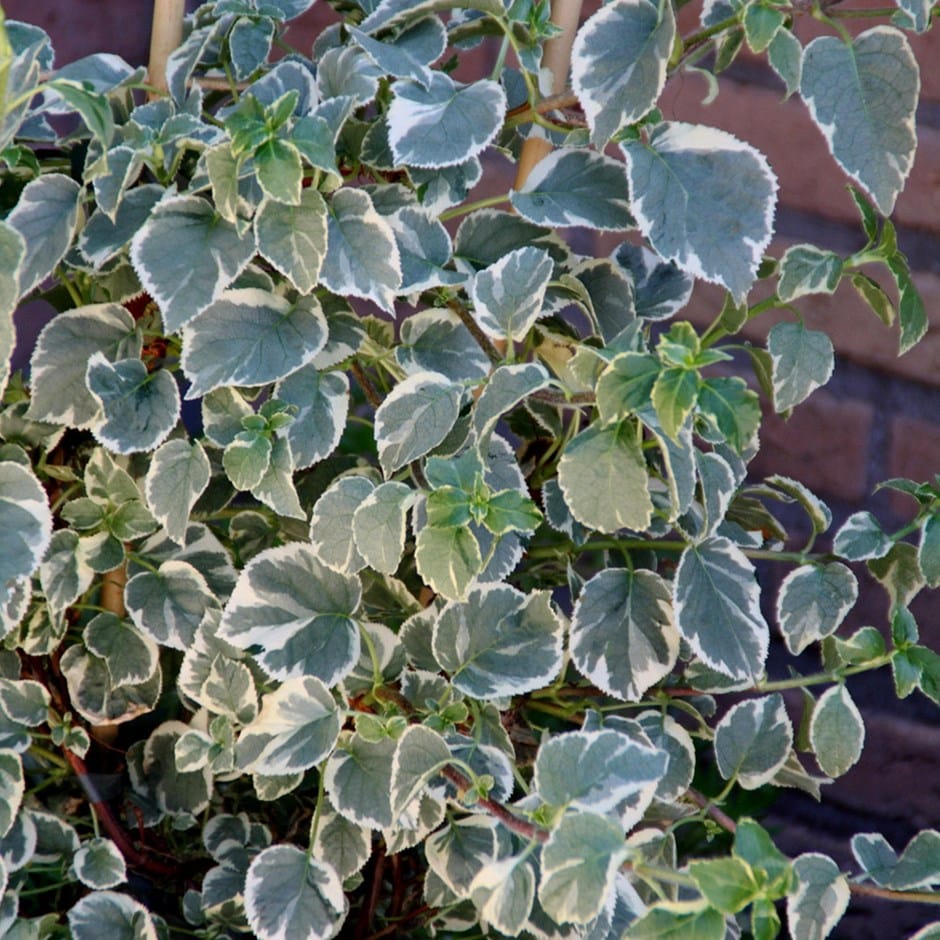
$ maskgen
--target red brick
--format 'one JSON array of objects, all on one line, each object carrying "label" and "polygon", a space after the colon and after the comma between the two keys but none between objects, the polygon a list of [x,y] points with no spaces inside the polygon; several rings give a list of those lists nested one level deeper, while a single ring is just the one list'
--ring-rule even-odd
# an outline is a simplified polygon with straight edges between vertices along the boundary
[{"label": "red brick", "polygon": [[[940,471],[940,426],[935,422],[899,415],[892,420],[889,435],[888,474],[892,477],[901,477],[921,482],[932,481]],[[914,501],[901,494],[892,494],[892,508],[900,515],[909,515],[914,508]]]},{"label": "red brick", "polygon": [[775,414],[766,415],[760,431],[761,449],[749,467],[756,478],[777,473],[797,479],[822,496],[838,497],[853,502],[860,500],[868,493],[870,487],[867,479],[868,441],[873,419],[873,409],[869,405],[855,401],[842,401],[824,390],[818,390],[805,402],[796,408],[788,421]]},{"label": "red brick", "polygon": [[882,816],[892,817],[919,828],[935,826],[940,815],[940,776],[937,772],[937,756],[940,752],[940,725],[928,726],[896,717],[869,713],[864,716],[866,727],[865,747],[859,763],[824,792],[826,799],[861,813],[868,813],[875,809]]}]

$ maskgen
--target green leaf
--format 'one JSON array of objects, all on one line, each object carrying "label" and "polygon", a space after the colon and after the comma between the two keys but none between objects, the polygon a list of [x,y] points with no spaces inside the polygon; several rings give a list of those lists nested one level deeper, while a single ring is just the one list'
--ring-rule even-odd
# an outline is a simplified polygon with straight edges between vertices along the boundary
[{"label": "green leaf", "polygon": [[144,683],[153,678],[159,667],[159,647],[147,634],[139,632],[136,628],[110,612],[101,612],[87,624],[83,633],[83,641],[88,651],[105,662],[109,675],[115,686]]},{"label": "green leaf", "polygon": [[98,940],[105,935],[112,940],[157,940],[158,934],[151,915],[143,905],[126,894],[109,891],[95,891],[85,896],[68,911],[68,922],[71,934],[77,940]]},{"label": "green leaf", "polygon": [[826,690],[814,706],[809,730],[810,742],[821,770],[829,777],[839,777],[857,762],[861,755],[864,744],[865,730],[862,717],[844,684],[838,684]]},{"label": "green leaf", "polygon": [[510,190],[510,201],[519,214],[536,224],[554,227],[581,226],[602,230],[620,230],[634,228],[634,221],[628,209],[626,173],[622,164],[602,154],[587,150],[561,149],[549,154],[536,165],[519,190]]},{"label": "green leaf", "polygon": [[100,404],[86,384],[88,362],[95,353],[103,353],[108,360],[118,360],[140,356],[141,341],[132,316],[121,305],[108,303],[85,306],[58,314],[42,330],[33,353],[31,365],[33,390],[27,415],[31,420],[46,421],[78,428],[89,428],[100,416]]},{"label": "green leaf", "polygon": [[311,517],[309,535],[312,546],[319,559],[329,567],[339,572],[354,573],[365,566],[366,562],[356,547],[353,530],[353,517],[356,510],[375,488],[375,484],[368,477],[356,474],[335,479],[314,505]]},{"label": "green leaf", "polygon": [[927,583],[921,567],[918,548],[909,542],[899,541],[894,543],[891,549],[881,558],[869,561],[867,566],[870,572],[883,586],[894,606],[907,606],[914,599]]},{"label": "green leaf", "polygon": [[0,461],[0,604],[6,604],[14,592],[16,579],[27,577],[37,570],[45,555],[52,537],[52,517],[45,492],[31,469],[9,461]]},{"label": "green leaf", "polygon": [[673,441],[677,440],[679,433],[695,406],[699,389],[700,377],[696,370],[674,367],[662,369],[657,376],[653,385],[651,399],[662,429]]},{"label": "green leaf", "polygon": [[532,691],[549,683],[557,674],[562,662],[562,623],[551,607],[548,592],[540,591],[526,595],[505,584],[491,584],[471,589],[465,601],[452,601],[444,607],[434,625],[433,650],[436,659],[444,669],[451,673],[453,686],[466,694],[478,698],[489,699]]},{"label": "green leaf", "polygon": [[264,202],[255,217],[254,225],[259,253],[290,281],[301,294],[307,294],[316,286],[327,249],[327,206],[321,195],[315,188],[302,189],[298,204],[294,206],[271,200]]},{"label": "green leaf", "polygon": [[[646,143],[630,140],[620,145],[626,157],[632,196],[631,208],[641,230],[659,254],[694,276],[726,286],[737,299],[742,299],[750,288],[772,233],[772,222],[776,199],[777,181],[761,153],[722,130],[677,122],[664,122],[653,129]],[[717,175],[734,184],[717,188],[708,183]]]},{"label": "green leaf", "polygon": [[557,922],[588,923],[598,915],[607,902],[613,887],[616,872],[626,853],[623,830],[618,822],[598,814],[573,812],[565,814],[542,849],[540,882],[538,888],[538,898],[545,911]]},{"label": "green leaf", "polygon": [[224,450],[222,461],[223,467],[229,479],[237,490],[251,490],[260,483],[270,465],[273,446],[270,438],[263,434],[250,431],[245,431],[237,434]]},{"label": "green leaf", "polygon": [[372,849],[371,833],[368,828],[359,825],[334,812],[329,812],[322,815],[313,848],[313,856],[335,869],[340,878],[347,878],[359,871],[370,857]]},{"label": "green leaf", "polygon": [[780,277],[777,289],[777,295],[781,301],[788,302],[805,295],[816,293],[832,294],[840,282],[843,269],[843,263],[841,257],[833,252],[821,249],[811,244],[802,244],[789,247],[780,262]]},{"label": "green leaf", "polygon": [[647,407],[651,399],[652,391],[661,371],[661,364],[655,356],[646,353],[626,352],[615,357],[600,375],[596,387],[596,399],[599,415],[604,422],[618,420]]},{"label": "green leaf", "polygon": [[532,393],[548,386],[549,380],[547,372],[540,364],[528,362],[510,365],[500,365],[491,372],[488,379],[475,403],[473,413],[473,425],[478,441],[484,441],[493,430],[504,413],[508,412]]},{"label": "green leaf", "polygon": [[228,290],[183,328],[183,368],[192,383],[186,398],[197,398],[223,385],[259,386],[283,378],[311,361],[324,346],[327,339],[327,324],[317,299],[313,296],[302,298],[293,303],[275,294],[255,288]]},{"label": "green leaf", "polygon": [[828,382],[834,367],[834,353],[831,340],[826,333],[806,329],[802,323],[779,323],[771,329],[766,346],[772,358],[772,374],[775,410],[782,413],[803,401],[817,388]]},{"label": "green leaf", "polygon": [[442,736],[424,725],[410,725],[397,741],[391,768],[390,799],[393,814],[396,818],[421,792],[428,783],[451,758],[450,750]]},{"label": "green leaf", "polygon": [[11,830],[16,819],[25,790],[25,783],[22,764],[19,755],[12,750],[2,749],[0,753],[0,838],[5,837]]},{"label": "green leaf", "polygon": [[210,609],[217,608],[218,603],[208,586],[203,575],[186,561],[170,560],[162,563],[157,571],[143,571],[130,578],[125,589],[125,600],[129,614],[135,625],[159,643],[172,648],[184,650],[193,642],[197,628]]},{"label": "green leaf", "polygon": [[66,174],[52,173],[31,181],[24,188],[16,205],[6,218],[6,223],[21,235],[26,249],[25,257],[19,267],[19,294],[26,295],[48,277],[65,255],[71,243],[79,217],[80,186]]},{"label": "green leaf", "polygon": [[686,791],[691,783],[695,767],[696,757],[692,738],[686,730],[670,716],[658,711],[649,710],[638,715],[636,719],[646,736],[655,747],[667,755],[666,771],[656,784],[655,797],[659,800],[669,801],[675,799]]},{"label": "green leaf", "polygon": [[400,328],[400,342],[395,348],[395,359],[410,374],[423,371],[437,372],[456,382],[466,380],[475,381],[486,377],[489,371],[490,363],[480,346],[453,312],[433,308],[415,313],[402,322]]},{"label": "green leaf", "polygon": [[827,856],[819,853],[805,853],[794,859],[793,866],[797,879],[796,891],[787,897],[787,913],[788,925],[794,940],[825,940],[838,923],[848,906],[850,898],[850,892],[847,880],[833,860]]},{"label": "green leaf", "polygon": [[852,514],[840,528],[833,539],[833,551],[848,561],[856,561],[881,558],[889,552],[893,543],[871,512],[861,511]]},{"label": "green leaf", "polygon": [[474,305],[473,315],[481,330],[489,337],[519,342],[524,338],[535,322],[543,314],[542,305],[553,268],[551,259],[546,251],[531,245],[510,252],[478,273],[470,283],[469,292]]},{"label": "green leaf", "polygon": [[720,912],[702,903],[690,902],[679,902],[665,903],[661,902],[649,910],[645,915],[631,925],[630,929],[631,939],[642,940],[723,940],[726,936],[726,926],[725,919]]},{"label": "green leaf", "polygon": [[742,910],[758,896],[760,889],[751,866],[740,858],[728,857],[703,860],[694,860],[689,865],[689,873],[704,896],[713,907],[724,913],[733,914]]},{"label": "green leaf", "polygon": [[823,565],[797,568],[788,574],[781,585],[776,604],[776,613],[788,650],[794,655],[798,655],[812,643],[834,633],[853,606],[858,596],[858,583],[850,569],[838,562],[833,562]]},{"label": "green leaf", "polygon": [[501,86],[493,81],[479,80],[467,85],[458,83],[443,72],[433,71],[427,86],[408,80],[396,81],[392,86],[395,97],[388,109],[389,141],[396,163],[423,168],[437,168],[458,165],[479,154],[492,142],[504,121],[507,97]]},{"label": "green leaf", "polygon": [[907,270],[905,262],[902,274],[894,273],[899,290],[898,316],[900,328],[899,347],[899,355],[906,353],[922,339],[929,329],[929,321],[925,305],[914,281]]},{"label": "green leaf", "polygon": [[275,398],[298,410],[286,433],[295,470],[305,469],[328,457],[336,449],[346,425],[350,398],[348,377],[342,372],[321,373],[313,362],[292,373],[276,385]]},{"label": "green leaf", "polygon": [[209,484],[210,476],[210,464],[204,450],[197,440],[192,443],[181,439],[174,439],[163,444],[153,453],[145,480],[145,494],[148,507],[155,517],[163,526],[170,538],[179,545],[184,545],[190,514],[194,505]]},{"label": "green leaf", "polygon": [[242,724],[248,724],[254,720],[258,710],[257,695],[251,671],[245,663],[232,660],[218,654],[213,659],[207,676],[199,689],[201,702],[213,713],[225,715]]},{"label": "green leaf", "polygon": [[385,399],[375,412],[375,435],[379,450],[380,463],[387,476],[408,463],[426,454],[443,441],[458,419],[462,397],[461,387],[438,373],[422,372],[411,376],[399,383]]},{"label": "green leaf", "polygon": [[262,190],[269,199],[289,206],[300,206],[303,176],[303,166],[298,148],[290,142],[274,136],[268,140],[255,151],[253,157],[257,178]]},{"label": "green leaf", "polygon": [[566,502],[575,518],[584,525],[602,532],[612,533],[622,528],[644,531],[651,522],[653,509],[645,460],[638,434],[637,423],[628,419],[616,423],[592,425],[576,436],[566,448],[558,467],[558,479]]},{"label": "green leaf", "polygon": [[[163,199],[152,212],[148,221],[135,235],[131,244],[131,258],[135,271],[146,290],[159,303],[165,328],[170,332],[178,331],[213,302],[245,268],[256,251],[255,236],[241,234],[236,226],[220,217],[205,199],[181,194]],[[181,264],[180,251],[185,252],[185,263]]]},{"label": "green leaf", "polygon": [[890,215],[912,165],[916,146],[915,117],[919,86],[919,75],[916,61],[905,36],[893,27],[880,25],[861,33],[849,44],[836,37],[829,36],[816,38],[804,50],[800,91],[834,158],[844,171],[868,192],[883,215]]},{"label": "green leaf", "polygon": [[359,657],[360,641],[358,628],[352,617],[360,601],[361,587],[357,579],[330,570],[318,559],[311,545],[291,543],[265,550],[251,560],[241,573],[224,610],[218,636],[238,648],[253,651],[258,662],[268,674],[282,681],[301,675],[316,676],[329,686],[339,681],[353,669]]},{"label": "green leaf", "polygon": [[508,489],[494,494],[489,498],[483,523],[490,532],[497,536],[501,536],[511,532],[531,534],[538,526],[542,520],[542,515],[530,498],[513,489]]},{"label": "green leaf", "polygon": [[71,701],[76,711],[92,724],[125,722],[153,709],[160,695],[162,679],[159,667],[143,682],[133,682],[123,685],[117,685],[109,669],[109,662],[86,649],[82,644],[74,644],[65,650],[60,661],[62,672],[66,679]]},{"label": "green leaf", "polygon": [[16,230],[5,222],[0,222],[0,351],[0,397],[5,392],[10,372],[10,361],[14,350],[15,334],[13,315],[20,295],[19,282],[19,274],[26,250],[25,241]]},{"label": "green leaf", "polygon": [[[114,121],[109,102],[106,97],[90,87],[97,83],[84,80],[69,80],[63,74],[63,78],[56,78],[49,82],[51,89],[65,101],[71,110],[76,111],[94,138],[105,148],[109,146],[115,133]],[[88,60],[78,60],[82,64]],[[68,66],[64,72],[68,75]]]},{"label": "green leaf", "polygon": [[667,66],[676,33],[676,25],[671,5],[654,3],[647,0],[617,0],[592,15],[578,31],[572,52],[572,85],[585,111],[593,141],[600,149],[622,127],[634,123],[652,109],[665,84]]},{"label": "green leaf", "polygon": [[781,696],[777,693],[737,704],[728,711],[715,730],[714,748],[719,771],[725,780],[735,779],[745,789],[755,789],[769,782],[786,761],[793,744],[793,731]]},{"label": "green leaf", "polygon": [[767,52],[768,62],[785,85],[787,98],[799,89],[801,80],[803,48],[799,40],[789,29],[783,28],[777,31],[769,45]]},{"label": "green leaf", "polygon": [[109,838],[95,838],[86,841],[75,854],[72,861],[76,875],[83,884],[94,889],[107,889],[123,883],[126,879],[126,866],[124,858],[117,847]]},{"label": "green leaf", "polygon": [[335,294],[350,295],[372,300],[388,313],[393,314],[395,294],[402,282],[399,251],[390,225],[375,209],[368,194],[364,191],[344,187],[332,195],[329,205],[327,250],[320,273],[323,284]]},{"label": "green leaf", "polygon": [[48,548],[39,570],[40,582],[52,617],[58,621],[64,614],[66,609],[90,586],[94,573],[84,556],[80,539],[77,533],[70,529],[60,529],[53,534]]},{"label": "green leaf", "polygon": [[777,848],[766,829],[753,819],[745,818],[739,820],[735,835],[733,855],[745,861],[753,869],[767,876],[769,883],[764,885],[765,896],[777,895],[781,896],[792,889],[792,865],[789,859]]},{"label": "green leaf", "polygon": [[598,573],[585,584],[574,608],[570,630],[570,652],[576,668],[601,689],[626,701],[638,701],[649,688],[669,674],[678,656],[679,636],[673,621],[670,591],[666,582],[652,571],[609,568]]},{"label": "green leaf", "polygon": [[465,279],[464,275],[447,268],[452,256],[452,245],[450,236],[443,224],[429,214],[425,209],[412,206],[403,206],[387,218],[393,229],[400,254],[402,271],[401,293],[411,293],[436,287],[461,284]]},{"label": "green leaf", "polygon": [[496,860],[485,865],[476,875],[470,885],[469,893],[482,923],[487,929],[492,928],[510,936],[516,936],[522,931],[531,913],[535,895],[535,874],[531,864],[518,856]]},{"label": "green leaf", "polygon": [[146,364],[139,359],[123,359],[111,364],[102,352],[97,351],[89,358],[86,375],[86,386],[103,410],[103,420],[94,424],[93,431],[96,439],[114,453],[129,454],[149,451],[159,446],[174,428],[180,413],[180,399],[177,384],[170,372],[160,369],[149,373]]},{"label": "green leaf", "polygon": [[299,676],[287,680],[276,690],[264,695],[259,715],[241,731],[237,745],[237,761],[240,769],[269,775],[288,774],[306,770],[317,765],[331,753],[340,732],[342,717],[328,688],[314,676]]},{"label": "green leaf", "polygon": [[542,743],[535,760],[534,788],[545,803],[600,813],[612,811],[625,799],[645,796],[650,799],[666,768],[666,754],[659,749],[642,744],[617,731],[607,729],[599,731],[575,731],[557,735]]},{"label": "green leaf", "polygon": [[756,53],[762,53],[767,49],[777,32],[784,26],[786,18],[783,12],[777,8],[768,4],[760,3],[750,3],[745,8],[743,22],[747,42],[751,50]]},{"label": "green leaf", "polygon": [[395,820],[391,805],[390,782],[396,742],[388,736],[372,742],[357,733],[341,739],[340,744],[328,760],[324,777],[325,788],[333,805],[343,817],[359,825],[377,829],[390,828]]},{"label": "green leaf", "polygon": [[377,571],[387,574],[393,574],[399,565],[404,547],[406,528],[406,514],[414,499],[414,491],[405,484],[393,481],[380,484],[360,503],[353,516],[353,534],[356,546],[367,564]]},{"label": "green leaf", "polygon": [[449,599],[462,599],[473,581],[482,570],[483,562],[479,544],[469,528],[453,526],[442,528],[426,526],[416,536],[415,562],[419,573],[432,589]]},{"label": "green leaf", "polygon": [[261,940],[325,940],[336,935],[345,919],[348,906],[341,881],[333,868],[292,845],[277,845],[265,849],[253,859],[245,877],[245,911],[251,928]]},{"label": "green leaf", "polygon": [[251,489],[252,495],[267,506],[278,515],[306,521],[306,512],[301,505],[292,479],[293,463],[288,441],[284,437],[276,436],[272,442],[270,460],[260,479]]},{"label": "green leaf", "polygon": [[694,280],[673,262],[667,262],[650,250],[624,242],[613,254],[612,259],[631,275],[634,284],[636,316],[648,320],[661,320],[668,319],[685,307],[692,293]]},{"label": "green leaf", "polygon": [[424,845],[429,867],[459,898],[468,895],[472,881],[486,864],[493,861],[497,853],[496,821],[491,817],[484,815],[470,817],[449,823],[426,839]]},{"label": "green leaf", "polygon": [[826,531],[832,523],[832,514],[828,506],[805,486],[801,482],[776,474],[766,478],[765,483],[781,491],[789,498],[794,500],[800,504],[808,515],[816,534],[820,534]]},{"label": "green leaf", "polygon": [[919,831],[909,842],[898,858],[883,836],[877,833],[864,833],[855,835],[851,842],[853,854],[865,873],[880,886],[898,891],[929,890],[940,883],[940,832],[934,829]]},{"label": "green leaf", "polygon": [[761,416],[759,400],[757,394],[748,388],[744,380],[738,376],[722,376],[703,379],[699,393],[698,408],[700,416],[713,425],[726,440],[729,446],[739,455],[747,448],[759,428]]},{"label": "green leaf", "polygon": [[[433,79],[431,71],[427,68],[427,64],[421,60],[426,56],[416,58],[408,44],[401,41],[402,37],[398,37],[398,42],[379,42],[356,28],[349,26],[349,33],[356,43],[363,49],[382,72],[397,78],[410,78],[426,89]],[[433,17],[420,21],[423,24],[441,24],[439,19]]]},{"label": "green leaf", "polygon": [[724,537],[711,537],[696,545],[690,546],[682,553],[674,584],[674,612],[679,633],[709,667],[732,678],[754,680],[761,674],[769,645],[769,630],[760,610],[760,593],[751,564],[738,547]]},{"label": "green leaf", "polygon": [[0,706],[4,715],[12,721],[30,727],[41,725],[49,719],[50,695],[42,684],[32,680],[0,679]]}]

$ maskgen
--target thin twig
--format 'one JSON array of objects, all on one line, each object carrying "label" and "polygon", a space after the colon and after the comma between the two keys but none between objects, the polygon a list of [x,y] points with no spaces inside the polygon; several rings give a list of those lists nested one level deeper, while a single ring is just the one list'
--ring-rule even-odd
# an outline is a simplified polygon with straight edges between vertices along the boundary
[{"label": "thin twig", "polygon": [[[546,842],[549,836],[547,831],[528,822],[518,817],[501,804],[486,797],[480,797],[477,801],[478,805],[486,810],[508,829],[524,838],[542,843]],[[469,791],[472,787],[471,781],[455,768],[447,766],[440,773],[461,791]]]},{"label": "thin twig", "polygon": [[498,365],[503,361],[503,356],[489,338],[483,332],[465,307],[456,300],[448,301],[448,306],[458,317],[490,360],[491,364]]},{"label": "thin twig", "polygon": [[735,833],[737,828],[736,822],[722,810],[713,804],[704,795],[693,789],[690,788],[686,791],[689,798],[705,812],[710,817],[724,829],[730,833]]},{"label": "thin twig", "polygon": [[850,882],[849,886],[851,893],[856,895],[874,897],[886,900],[936,905],[940,905],[940,892],[901,891],[883,888],[865,883],[858,883]]},{"label": "thin twig", "polygon": [[362,389],[364,394],[370,405],[377,409],[382,403],[382,399],[358,362],[353,362],[350,368],[350,370]]}]

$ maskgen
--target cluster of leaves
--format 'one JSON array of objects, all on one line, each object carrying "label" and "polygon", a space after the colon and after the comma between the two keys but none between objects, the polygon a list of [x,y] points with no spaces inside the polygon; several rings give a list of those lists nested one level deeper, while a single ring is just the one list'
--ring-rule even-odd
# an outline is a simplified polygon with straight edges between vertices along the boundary
[{"label": "cluster of leaves", "polygon": [[[940,698],[940,656],[920,642],[909,601],[940,582],[940,482],[890,481],[919,507],[909,526],[891,534],[865,512],[832,529],[831,510],[795,479],[746,477],[758,444],[761,404],[732,355],[747,355],[770,406],[786,414],[831,377],[832,342],[804,325],[793,301],[850,282],[910,349],[927,323],[888,215],[912,164],[919,71],[903,30],[928,28],[930,3],[902,0],[893,21],[852,37],[817,8],[836,33],[802,46],[790,29],[799,10],[776,0],[708,0],[697,32],[681,38],[671,0],[613,0],[585,21],[574,40],[570,96],[541,97],[541,44],[555,33],[543,0],[360,0],[335,4],[346,19],[320,34],[310,54],[269,58],[278,31],[313,0],[216,0],[199,5],[167,67],[169,94],[142,98],[144,73],[107,54],[55,68],[49,38],[37,27],[9,21],[1,33],[0,385],[0,935],[43,938],[68,928],[76,938],[155,938],[186,924],[190,936],[322,939],[339,933],[559,938],[776,936],[783,906],[793,938],[825,938],[860,887],[929,899],[940,880],[940,832],[924,830],[898,855],[878,833],[854,838],[855,876],[816,851],[788,859],[756,821],[723,812],[735,792],[794,786],[813,795],[860,759],[865,725],[844,680],[867,669],[890,668],[899,694]],[[801,95],[853,188],[868,243],[848,258],[806,243],[767,259],[778,184],[764,156],[725,132],[666,120],[655,106],[668,78],[712,52],[718,70],[746,43]],[[765,673],[771,636],[753,566],[758,558],[792,565],[775,599],[775,621],[790,654],[819,646],[821,671],[772,681]],[[467,196],[500,154],[513,158],[536,129],[556,146],[512,191],[474,204]],[[867,565],[891,597],[890,643],[874,626],[838,633],[859,592],[852,566]],[[57,308],[33,350],[28,378],[10,372],[15,307],[38,295]],[[680,317],[698,277],[724,286],[728,300],[704,332]],[[446,52],[501,41],[493,77],[461,83]],[[570,228],[637,233],[606,257],[580,256],[561,235]],[[736,337],[745,323],[774,307],[792,313],[759,348]],[[795,551],[774,512],[789,503],[805,509],[807,540]],[[781,691],[804,688],[803,714],[795,730]],[[715,767],[718,793],[700,793],[701,766]],[[898,305],[870,274],[877,264],[897,287]],[[735,835],[708,845],[720,823]],[[745,299],[759,278],[765,299]]]}]

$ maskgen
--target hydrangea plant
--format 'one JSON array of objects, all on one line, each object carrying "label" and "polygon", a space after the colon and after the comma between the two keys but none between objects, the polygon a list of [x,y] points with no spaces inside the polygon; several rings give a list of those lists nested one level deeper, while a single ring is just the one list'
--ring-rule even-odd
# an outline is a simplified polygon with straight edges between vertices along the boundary
[{"label": "hydrangea plant", "polygon": [[[940,656],[920,641],[909,600],[940,583],[940,479],[886,483],[912,497],[917,512],[896,532],[863,511],[834,526],[830,508],[795,478],[747,475],[758,446],[762,404],[786,415],[828,381],[835,363],[830,337],[802,322],[799,298],[853,284],[907,352],[926,331],[927,320],[889,216],[913,162],[919,75],[906,33],[930,27],[930,0],[906,0],[854,38],[830,3],[706,0],[698,26],[681,35],[673,0],[612,0],[578,24],[578,4],[537,0],[334,0],[337,19],[306,53],[283,49],[280,34],[313,0],[208,0],[187,17],[175,50],[147,73],[105,53],[57,67],[48,35],[32,24],[0,20],[2,211],[0,226],[0,935],[25,938],[336,937],[715,938],[826,938],[856,893],[938,903],[940,832],[930,829],[897,847],[875,832],[855,835],[851,870],[815,850],[789,858],[741,807],[740,793],[790,786],[813,798],[860,759],[866,728],[846,680],[868,670],[889,669],[898,694],[940,699]],[[808,243],[769,258],[778,183],[764,155],[724,131],[667,119],[656,105],[668,81],[692,67],[714,78],[745,46],[765,59],[806,106],[850,184],[866,244],[849,257]],[[892,602],[886,629],[840,630],[867,566]],[[12,371],[14,309],[39,296],[55,308],[23,371]],[[684,317],[696,278],[722,286],[727,298],[704,329]],[[818,649],[819,669],[767,675],[772,633],[792,656]],[[455,78],[460,55],[482,42],[496,45],[492,75]],[[788,313],[760,346],[742,340],[742,327],[772,309]],[[514,187],[477,200],[477,183],[500,179],[504,157],[520,163]],[[579,254],[584,229],[615,234],[603,258]],[[787,566],[775,597],[763,596],[755,563]],[[791,27],[810,14],[829,29],[804,47]]]}]

